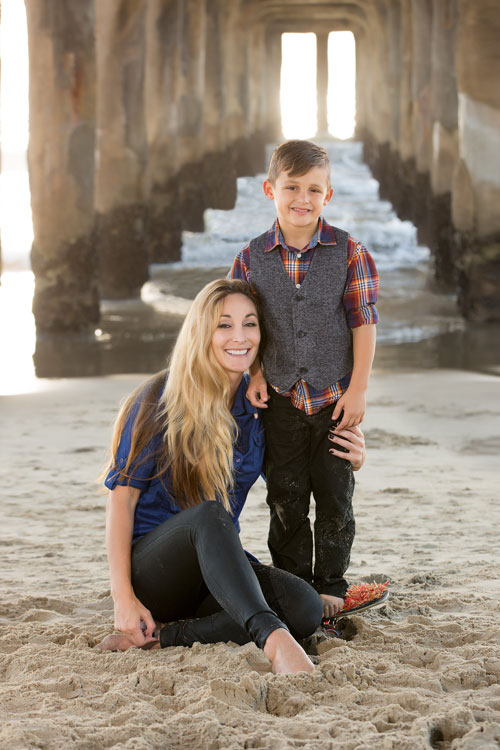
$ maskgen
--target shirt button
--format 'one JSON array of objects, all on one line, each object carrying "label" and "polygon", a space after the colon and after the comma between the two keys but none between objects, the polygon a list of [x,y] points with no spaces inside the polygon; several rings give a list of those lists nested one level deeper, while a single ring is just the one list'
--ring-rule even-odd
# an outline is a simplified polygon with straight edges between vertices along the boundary
[{"label": "shirt button", "polygon": [[238,463],[240,462],[240,458],[235,458],[235,462]]},{"label": "shirt button", "polygon": [[296,285],[297,290],[298,289],[300,289],[300,285],[301,286],[298,282]]},{"label": "shirt button", "polygon": [[301,258],[302,257],[302,253],[300,252],[298,253],[297,254],[297,258]]}]

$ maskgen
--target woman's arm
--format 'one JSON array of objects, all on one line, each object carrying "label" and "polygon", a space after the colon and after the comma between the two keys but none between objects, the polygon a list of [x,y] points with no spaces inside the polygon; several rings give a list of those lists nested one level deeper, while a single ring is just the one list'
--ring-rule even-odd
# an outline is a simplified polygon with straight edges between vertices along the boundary
[{"label": "woman's arm", "polygon": [[[106,542],[110,575],[111,594],[114,600],[115,620],[115,629],[126,634],[136,646],[143,646],[153,635],[155,624],[150,612],[141,603],[134,594],[131,581],[131,552],[134,512],[141,490],[128,486],[117,486],[109,493],[106,516]],[[146,632],[141,631],[141,620],[146,624]]]}]

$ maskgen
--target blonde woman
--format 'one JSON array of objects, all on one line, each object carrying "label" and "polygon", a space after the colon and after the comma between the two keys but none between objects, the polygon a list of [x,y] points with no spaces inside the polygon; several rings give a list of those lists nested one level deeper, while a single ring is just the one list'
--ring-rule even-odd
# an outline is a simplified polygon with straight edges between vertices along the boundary
[{"label": "blonde woman", "polygon": [[232,640],[240,645],[253,640],[270,660],[273,672],[295,673],[314,669],[311,662],[295,638],[307,638],[320,625],[323,609],[319,595],[307,583],[289,573],[260,564],[243,550],[238,535],[238,518],[249,490],[263,469],[263,427],[257,409],[244,397],[249,383],[245,373],[259,354],[262,321],[259,301],[244,281],[219,279],[206,286],[195,299],[186,318],[173,351],[169,371],[158,373],[131,395],[122,408],[115,427],[111,463],[105,482],[109,490],[106,531],[112,597],[114,601],[116,635],[106,637],[98,649],[124,650],[132,646],[150,648]]}]

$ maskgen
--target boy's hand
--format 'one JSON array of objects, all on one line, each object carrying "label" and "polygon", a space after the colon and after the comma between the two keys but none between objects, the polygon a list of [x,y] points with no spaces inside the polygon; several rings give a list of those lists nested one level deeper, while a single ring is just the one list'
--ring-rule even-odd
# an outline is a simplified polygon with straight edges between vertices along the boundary
[{"label": "boy's hand", "polygon": [[335,420],[339,418],[343,409],[343,416],[341,421],[335,429],[339,431],[343,429],[354,427],[362,422],[366,408],[366,398],[365,391],[359,390],[353,390],[350,386],[345,393],[337,401],[331,418]]},{"label": "boy's hand", "polygon": [[325,618],[329,618],[333,617],[343,608],[344,604],[344,599],[335,596],[324,594],[320,594],[323,604],[323,615]]},{"label": "boy's hand", "polygon": [[250,380],[246,395],[247,398],[254,407],[263,408],[268,408],[266,403],[269,399],[267,388],[267,383],[260,369],[259,372],[252,376]]}]

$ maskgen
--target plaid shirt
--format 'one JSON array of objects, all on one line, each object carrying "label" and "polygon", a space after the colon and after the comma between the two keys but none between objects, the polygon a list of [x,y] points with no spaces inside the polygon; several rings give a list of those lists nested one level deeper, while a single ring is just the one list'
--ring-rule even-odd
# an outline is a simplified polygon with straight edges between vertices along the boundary
[{"label": "plaid shirt", "polygon": [[[375,305],[378,295],[378,284],[379,278],[375,264],[365,247],[349,236],[347,251],[347,277],[343,297],[343,302],[349,328],[378,323],[378,315]],[[319,245],[336,245],[334,229],[321,217],[318,223],[318,228],[310,243],[301,250],[286,245],[277,220],[267,234],[265,253],[278,248],[286,271],[294,284],[302,284],[314,254],[315,248]],[[349,387],[351,373],[324,390],[317,390],[302,379],[296,382],[290,391],[280,391],[278,387],[271,385],[277,392],[290,397],[293,405],[309,414],[314,414],[338,400]],[[248,244],[235,258],[229,277],[244,280],[251,285],[250,248]]]}]

